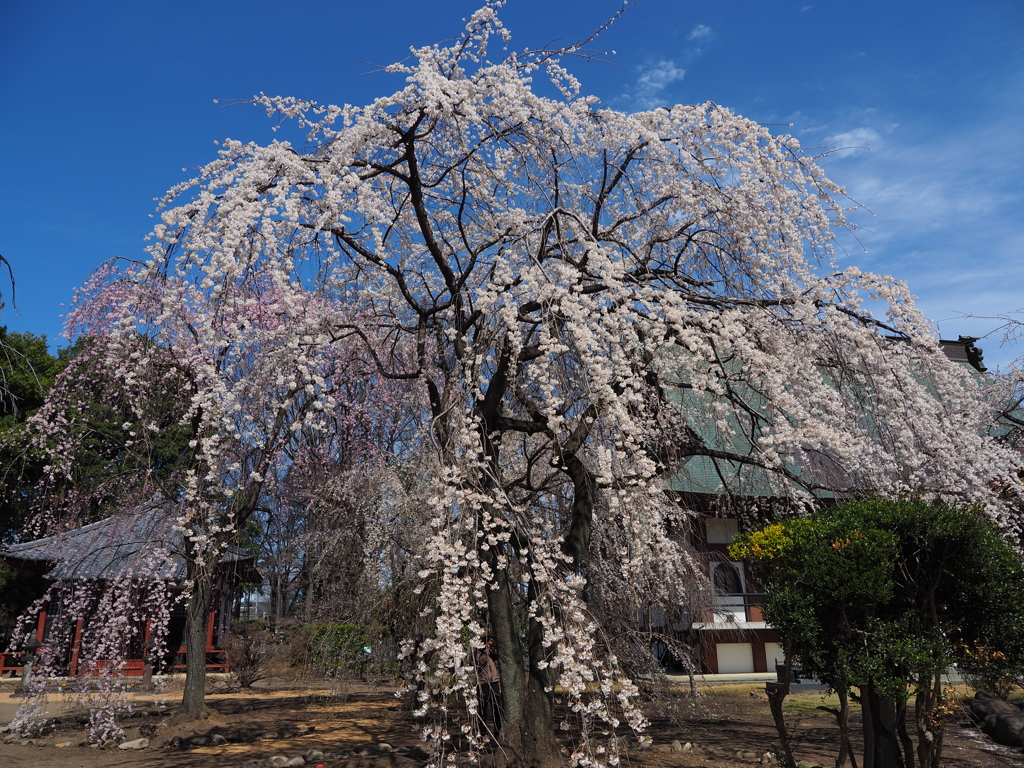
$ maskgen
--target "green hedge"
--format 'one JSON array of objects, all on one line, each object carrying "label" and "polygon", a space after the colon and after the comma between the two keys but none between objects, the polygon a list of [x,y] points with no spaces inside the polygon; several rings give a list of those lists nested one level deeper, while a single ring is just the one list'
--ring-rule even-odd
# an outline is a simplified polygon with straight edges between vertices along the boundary
[{"label": "green hedge", "polygon": [[292,633],[293,664],[312,667],[323,673],[336,675],[347,671],[363,674],[370,662],[372,653],[365,650],[373,646],[363,625],[327,622],[315,622],[294,627]]}]

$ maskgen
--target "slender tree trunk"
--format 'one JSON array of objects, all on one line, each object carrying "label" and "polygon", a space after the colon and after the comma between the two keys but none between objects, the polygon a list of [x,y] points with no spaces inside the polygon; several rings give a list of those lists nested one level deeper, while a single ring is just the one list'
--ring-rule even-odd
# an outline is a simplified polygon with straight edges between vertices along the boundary
[{"label": "slender tree trunk", "polygon": [[275,567],[275,575],[273,583],[274,584],[271,602],[271,616],[270,627],[273,632],[278,629],[280,618],[282,614],[282,582],[280,570]]},{"label": "slender tree trunk", "polygon": [[192,719],[202,719],[207,713],[205,705],[206,645],[212,589],[212,577],[206,567],[196,567],[190,558],[188,568],[193,585],[193,589],[186,606],[186,678],[180,713],[184,717]]},{"label": "slender tree trunk", "polygon": [[850,739],[849,716],[849,694],[847,689],[836,689],[836,691],[840,704],[839,709],[821,706],[817,708],[829,712],[835,716],[840,734],[840,747],[836,762],[836,768],[844,768],[848,758],[853,768],[858,768]]},{"label": "slender tree trunk", "polygon": [[840,732],[840,751],[836,764],[837,768],[843,768],[848,757],[853,768],[857,768],[857,764],[852,746],[850,737],[849,716],[849,695],[848,690],[844,689],[837,692],[840,704],[838,719],[838,725]]},{"label": "slender tree trunk", "polygon": [[915,764],[915,753],[913,743],[908,731],[907,724],[907,703],[904,701],[897,704],[897,731],[899,739],[903,752],[903,760],[906,768],[912,768]]},{"label": "slender tree trunk", "polygon": [[931,760],[929,768],[937,768],[941,765],[944,737],[944,728],[940,727],[937,730],[931,752]]},{"label": "slender tree trunk", "polygon": [[787,662],[784,682],[770,682],[766,684],[766,692],[768,697],[770,709],[779,737],[782,754],[779,759],[780,764],[785,768],[794,768],[796,762],[792,751],[792,747],[785,721],[783,711],[783,703],[790,690],[790,680],[791,668]]},{"label": "slender tree trunk", "polygon": [[931,714],[942,700],[941,675],[936,675],[927,681],[921,680],[918,693],[915,700],[915,716],[918,740],[917,753],[917,764],[919,768],[936,768],[940,764],[943,732],[941,724],[933,724],[931,720]]},{"label": "slender tree trunk", "polygon": [[875,768],[875,739],[873,723],[871,715],[871,705],[866,690],[862,688],[861,693],[862,724],[864,743],[863,763],[865,768]]}]

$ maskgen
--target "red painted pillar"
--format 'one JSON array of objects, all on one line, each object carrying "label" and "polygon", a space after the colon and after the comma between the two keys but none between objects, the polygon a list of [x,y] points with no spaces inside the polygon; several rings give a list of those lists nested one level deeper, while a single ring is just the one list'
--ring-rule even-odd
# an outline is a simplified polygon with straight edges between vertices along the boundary
[{"label": "red painted pillar", "polygon": [[37,622],[36,637],[37,640],[41,645],[44,641],[48,605],[45,605],[40,611]]},{"label": "red painted pillar", "polygon": [[80,652],[83,633],[83,619],[79,618],[76,623],[75,633],[70,663],[69,674],[72,678],[76,675],[78,666]]},{"label": "red painted pillar", "polygon": [[214,649],[213,641],[215,628],[215,610],[211,609],[208,618],[208,624],[206,644],[206,651],[211,653]]}]

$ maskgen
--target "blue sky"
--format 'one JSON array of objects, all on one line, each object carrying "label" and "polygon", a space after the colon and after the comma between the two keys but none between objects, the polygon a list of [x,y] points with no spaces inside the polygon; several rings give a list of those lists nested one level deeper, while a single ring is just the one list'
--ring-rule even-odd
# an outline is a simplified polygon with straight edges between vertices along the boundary
[{"label": "blue sky", "polygon": [[[712,101],[800,139],[806,148],[846,147],[823,160],[828,173],[872,213],[858,216],[860,243],[847,239],[846,262],[906,280],[944,337],[990,332],[996,322],[958,320],[960,313],[999,315],[1024,307],[1024,216],[1024,3],[1019,0],[864,0],[860,2],[764,0],[642,0],[598,40],[596,47],[617,52],[602,60],[568,62],[587,91],[617,109]],[[2,320],[13,330],[44,333],[58,344],[64,306],[92,270],[111,256],[139,257],[157,196],[215,155],[219,138],[269,141],[271,122],[252,106],[215,104],[214,99],[239,100],[262,92],[357,105],[399,88],[400,80],[372,70],[408,55],[408,47],[451,38],[478,4],[475,0],[362,2],[316,0],[195,2],[7,0],[0,5],[0,147],[0,252],[15,269],[17,309],[8,305]],[[613,0],[511,0],[502,15],[516,49],[584,37],[620,7]],[[1024,348],[1002,347],[994,337],[982,343],[987,365],[1006,364]]]}]

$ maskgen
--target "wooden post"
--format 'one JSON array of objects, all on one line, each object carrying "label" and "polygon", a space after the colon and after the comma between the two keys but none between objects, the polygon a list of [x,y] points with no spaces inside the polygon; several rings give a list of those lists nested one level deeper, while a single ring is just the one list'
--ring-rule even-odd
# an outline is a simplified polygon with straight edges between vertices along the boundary
[{"label": "wooden post", "polygon": [[152,648],[154,644],[152,637],[152,625],[151,620],[147,619],[144,631],[143,654],[143,662],[144,662],[141,686],[143,690],[149,690],[152,686],[152,679],[154,668],[152,654]]}]

